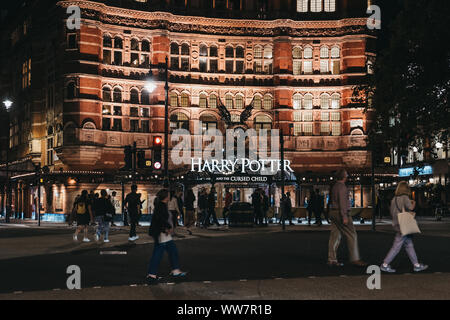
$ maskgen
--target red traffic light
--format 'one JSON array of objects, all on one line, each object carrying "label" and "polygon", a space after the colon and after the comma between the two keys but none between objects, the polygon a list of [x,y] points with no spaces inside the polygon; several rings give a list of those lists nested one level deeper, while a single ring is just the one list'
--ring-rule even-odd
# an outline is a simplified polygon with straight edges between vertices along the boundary
[{"label": "red traffic light", "polygon": [[153,143],[155,145],[161,145],[162,143],[162,138],[158,136],[156,136],[155,138],[154,136]]}]

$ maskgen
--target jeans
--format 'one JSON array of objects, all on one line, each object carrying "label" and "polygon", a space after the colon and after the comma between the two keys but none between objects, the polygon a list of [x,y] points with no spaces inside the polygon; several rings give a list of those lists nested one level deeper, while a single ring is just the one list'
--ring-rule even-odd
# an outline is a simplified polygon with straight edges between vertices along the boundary
[{"label": "jeans", "polygon": [[148,274],[157,275],[158,269],[164,253],[167,250],[172,270],[179,269],[179,262],[178,251],[176,246],[173,240],[167,242],[161,243],[155,243],[153,253],[149,263]]},{"label": "jeans", "polygon": [[417,258],[412,239],[412,236],[410,235],[403,236],[399,233],[397,233],[394,240],[393,245],[389,252],[384,260],[384,263],[389,264],[391,263],[400,251],[403,246],[404,246],[407,254],[409,258],[413,265],[418,264],[418,258]]},{"label": "jeans", "polygon": [[138,223],[139,219],[139,215],[137,214],[130,214],[130,228],[129,237],[135,237],[136,235],[136,226]]},{"label": "jeans", "polygon": [[95,217],[95,219],[96,223],[98,223],[97,230],[96,232],[99,237],[104,233],[104,238],[105,240],[108,239],[110,224],[110,223],[105,221],[103,216],[99,216]]}]

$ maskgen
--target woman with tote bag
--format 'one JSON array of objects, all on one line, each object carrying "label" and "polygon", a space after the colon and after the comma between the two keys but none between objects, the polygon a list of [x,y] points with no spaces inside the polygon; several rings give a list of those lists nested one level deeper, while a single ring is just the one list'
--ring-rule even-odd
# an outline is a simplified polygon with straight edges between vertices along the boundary
[{"label": "woman with tote bag", "polygon": [[401,181],[398,185],[394,197],[391,202],[390,211],[392,218],[392,224],[396,234],[393,245],[380,268],[383,272],[393,273],[397,271],[391,268],[390,264],[404,246],[409,257],[414,267],[414,272],[419,272],[427,269],[429,267],[418,262],[412,239],[412,234],[402,235],[398,215],[414,210],[415,206],[415,201],[410,199],[411,195],[411,191],[406,181]]}]

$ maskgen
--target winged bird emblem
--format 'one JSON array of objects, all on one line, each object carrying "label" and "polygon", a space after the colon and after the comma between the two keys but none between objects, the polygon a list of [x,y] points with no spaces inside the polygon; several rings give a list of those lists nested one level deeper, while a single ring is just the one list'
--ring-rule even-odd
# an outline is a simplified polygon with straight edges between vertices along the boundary
[{"label": "winged bird emblem", "polygon": [[231,115],[230,113],[226,107],[222,102],[221,99],[218,99],[218,109],[220,114],[222,118],[228,126],[232,126]]},{"label": "winged bird emblem", "polygon": [[251,105],[246,106],[243,112],[242,112],[240,116],[240,120],[241,124],[245,124],[245,123],[251,115],[254,108],[253,103],[253,99],[251,103],[249,104]]}]

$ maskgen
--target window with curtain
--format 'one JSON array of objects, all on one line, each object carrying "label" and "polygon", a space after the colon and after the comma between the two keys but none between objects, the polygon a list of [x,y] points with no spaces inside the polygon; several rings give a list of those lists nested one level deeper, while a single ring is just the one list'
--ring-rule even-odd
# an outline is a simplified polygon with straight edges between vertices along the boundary
[{"label": "window with curtain", "polygon": [[264,97],[263,102],[263,108],[266,110],[271,110],[273,107],[273,99],[271,95],[266,94]]},{"label": "window with curtain", "polygon": [[235,108],[238,109],[243,109],[244,107],[244,99],[242,95],[236,95],[235,100]]},{"label": "window with curtain", "polygon": [[302,70],[301,65],[302,51],[300,47],[295,47],[293,50],[293,74],[296,75],[300,75]]},{"label": "window with curtain", "polygon": [[170,93],[169,102],[171,107],[178,107],[178,96],[175,92],[171,92],[173,93]]},{"label": "window with curtain", "polygon": [[207,96],[205,94],[201,94],[199,100],[199,107],[202,108],[207,108]]},{"label": "window with curtain", "polygon": [[186,93],[182,93],[181,98],[181,107],[185,108],[189,107],[189,103],[190,103],[189,99],[189,95]]},{"label": "window with curtain", "polygon": [[322,10],[322,0],[311,0],[311,12],[321,12]]},{"label": "window with curtain", "polygon": [[329,104],[330,96],[327,94],[322,94],[321,97],[321,109],[329,109]]},{"label": "window with curtain", "polygon": [[217,96],[215,94],[211,94],[209,98],[209,108],[217,108]]},{"label": "window with curtain", "polygon": [[326,12],[335,12],[336,10],[336,0],[324,0],[324,8]]},{"label": "window with curtain", "polygon": [[333,109],[339,109],[340,107],[340,95],[338,94],[333,94],[332,97],[331,104],[332,102],[331,107]]},{"label": "window with curtain", "polygon": [[233,97],[229,94],[228,93],[225,97],[225,107],[229,110],[233,108]]},{"label": "window with curtain", "polygon": [[295,94],[293,97],[293,108],[297,110],[301,109],[302,107],[302,96],[299,94]]},{"label": "window with curtain", "polygon": [[304,96],[304,98],[303,105],[305,109],[313,109],[313,96],[310,94],[308,94]]},{"label": "window with curtain", "polygon": [[253,103],[254,109],[260,110],[262,106],[262,101],[261,96],[258,95],[254,97]]},{"label": "window with curtain", "polygon": [[310,0],[297,0],[297,12],[308,12],[308,1]]}]

